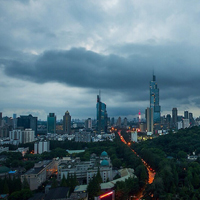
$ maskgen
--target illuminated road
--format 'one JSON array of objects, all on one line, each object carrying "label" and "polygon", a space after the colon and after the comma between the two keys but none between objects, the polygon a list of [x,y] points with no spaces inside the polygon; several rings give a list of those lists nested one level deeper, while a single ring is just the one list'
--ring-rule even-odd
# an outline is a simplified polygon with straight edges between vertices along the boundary
[{"label": "illuminated road", "polygon": [[[150,185],[153,181],[156,173],[155,172],[142,158],[132,149],[131,149],[141,160],[146,167],[147,168],[149,177],[148,182]],[[118,133],[118,134],[122,142],[128,145],[130,145],[130,143],[127,144],[127,143],[124,139],[119,130]],[[143,197],[143,193],[144,189],[134,198],[135,199],[141,199]]]}]

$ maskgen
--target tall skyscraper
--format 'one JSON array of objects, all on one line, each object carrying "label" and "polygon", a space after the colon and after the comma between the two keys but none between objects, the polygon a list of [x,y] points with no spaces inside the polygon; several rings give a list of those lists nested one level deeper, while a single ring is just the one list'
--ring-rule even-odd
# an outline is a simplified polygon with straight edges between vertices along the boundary
[{"label": "tall skyscraper", "polygon": [[17,127],[17,114],[13,114],[13,129],[16,129]]},{"label": "tall skyscraper", "polygon": [[177,128],[177,122],[178,116],[178,112],[177,108],[173,108],[172,111],[172,128],[178,129]]},{"label": "tall skyscraper", "polygon": [[49,115],[47,117],[47,133],[56,133],[56,117],[54,113],[49,113]]},{"label": "tall skyscraper", "polygon": [[146,110],[145,114],[146,116],[147,128],[147,132],[152,132],[153,134],[154,130],[154,126],[153,119],[154,112],[153,108],[149,108],[149,106]]},{"label": "tall skyscraper", "polygon": [[150,81],[150,108],[153,108],[153,122],[155,123],[159,123],[160,121],[160,114],[161,108],[159,104],[159,90],[157,86],[156,80],[156,76],[154,75],[153,74],[153,79],[154,80]]},{"label": "tall skyscraper", "polygon": [[184,119],[189,119],[189,112],[188,111],[184,111]]},{"label": "tall skyscraper", "polygon": [[71,117],[68,111],[66,111],[64,116],[63,117],[63,132],[69,134],[71,133]]},{"label": "tall skyscraper", "polygon": [[107,132],[107,117],[106,104],[101,102],[100,97],[100,95],[97,95],[97,102],[96,106],[97,112],[97,131],[100,135],[101,133],[102,132],[108,133]]},{"label": "tall skyscraper", "polygon": [[0,128],[2,125],[2,112],[0,112]]}]

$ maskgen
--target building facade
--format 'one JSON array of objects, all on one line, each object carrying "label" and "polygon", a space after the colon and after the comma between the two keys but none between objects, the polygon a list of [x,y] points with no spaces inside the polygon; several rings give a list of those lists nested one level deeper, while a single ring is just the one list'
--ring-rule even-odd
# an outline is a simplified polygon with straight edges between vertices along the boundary
[{"label": "building facade", "polygon": [[66,111],[64,116],[63,117],[63,132],[67,134],[70,134],[71,132],[71,117],[69,112],[67,111]]},{"label": "building facade", "polygon": [[100,135],[103,132],[107,133],[107,117],[106,104],[101,102],[100,97],[100,95],[97,95],[97,102],[96,106],[97,114],[97,131]]},{"label": "building facade", "polygon": [[178,114],[178,112],[177,108],[173,108],[172,111],[172,128],[178,129],[177,128]]},{"label": "building facade", "polygon": [[29,116],[21,116],[17,118],[17,127],[21,127],[25,129],[32,129],[35,133],[36,136],[37,134],[37,117],[33,117],[32,115],[27,115]]},{"label": "building facade", "polygon": [[159,104],[159,90],[157,86],[156,77],[157,76],[153,75],[153,79],[154,80],[150,81],[150,108],[153,108],[153,122],[156,123],[160,123],[160,114],[161,108]]},{"label": "building facade", "polygon": [[34,145],[34,154],[42,154],[44,152],[49,152],[50,150],[50,141],[38,141],[40,142],[35,142]]},{"label": "building facade", "polygon": [[55,113],[49,113],[49,115],[47,117],[47,133],[54,133],[55,135],[56,131],[56,118]]}]

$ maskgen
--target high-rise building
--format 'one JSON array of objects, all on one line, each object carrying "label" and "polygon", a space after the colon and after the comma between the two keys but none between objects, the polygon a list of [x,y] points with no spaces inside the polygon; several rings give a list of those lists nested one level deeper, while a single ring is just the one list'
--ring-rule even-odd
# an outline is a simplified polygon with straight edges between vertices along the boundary
[{"label": "high-rise building", "polygon": [[2,112],[0,112],[0,128],[2,125]]},{"label": "high-rise building", "polygon": [[193,113],[189,113],[189,118],[190,126],[193,126],[195,123],[195,121],[193,117]]},{"label": "high-rise building", "polygon": [[55,113],[49,113],[49,115],[47,117],[47,133],[54,133],[55,135],[56,131],[56,117]]},{"label": "high-rise building", "polygon": [[170,129],[171,125],[171,116],[172,115],[168,114],[167,113],[166,120],[167,129]]},{"label": "high-rise building", "polygon": [[184,111],[184,119],[189,119],[189,112],[188,111]]},{"label": "high-rise building", "polygon": [[67,134],[70,134],[71,132],[71,117],[69,112],[67,111],[66,111],[64,116],[63,117],[63,132]]},{"label": "high-rise building", "polygon": [[100,135],[103,132],[107,133],[107,117],[106,104],[101,102],[100,97],[100,95],[97,95],[97,102],[96,106],[97,112],[97,131]]},{"label": "high-rise building", "polygon": [[160,123],[160,114],[161,108],[159,104],[159,90],[157,86],[156,80],[156,76],[154,75],[153,74],[153,79],[154,80],[150,81],[150,108],[153,108],[153,122],[156,123]]},{"label": "high-rise building", "polygon": [[149,132],[153,133],[154,129],[154,125],[153,118],[154,111],[153,108],[149,108],[149,106],[146,110],[145,114],[146,116],[147,130],[147,132]]},{"label": "high-rise building", "polygon": [[25,129],[29,129],[31,128],[35,133],[37,136],[37,117],[33,117],[32,115],[27,115],[29,116],[21,116],[17,118],[17,127],[23,127]]},{"label": "high-rise building", "polygon": [[189,120],[190,119],[183,119],[183,128],[187,128],[190,127]]},{"label": "high-rise building", "polygon": [[178,129],[177,128],[177,124],[178,116],[178,112],[177,108],[173,108],[172,111],[172,128]]},{"label": "high-rise building", "polygon": [[116,126],[120,128],[121,126],[121,117],[118,117],[116,124]]},{"label": "high-rise building", "polygon": [[13,129],[16,129],[17,127],[17,114],[13,114]]},{"label": "high-rise building", "polygon": [[125,117],[123,122],[123,126],[126,127],[127,127],[128,121],[126,117]]},{"label": "high-rise building", "polygon": [[92,122],[91,118],[88,118],[85,122],[85,128],[88,129],[92,129]]}]

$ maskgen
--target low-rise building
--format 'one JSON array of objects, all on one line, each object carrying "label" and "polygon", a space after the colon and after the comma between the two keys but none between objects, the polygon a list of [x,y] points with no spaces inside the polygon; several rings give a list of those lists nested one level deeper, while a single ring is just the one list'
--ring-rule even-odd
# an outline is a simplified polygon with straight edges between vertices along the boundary
[{"label": "low-rise building", "polygon": [[56,167],[55,160],[43,160],[45,161],[40,161],[40,162],[35,164],[34,168],[31,169],[25,173],[26,174],[21,175],[21,182],[23,182],[25,178],[28,182],[31,190],[35,190],[43,183],[57,170]]}]

